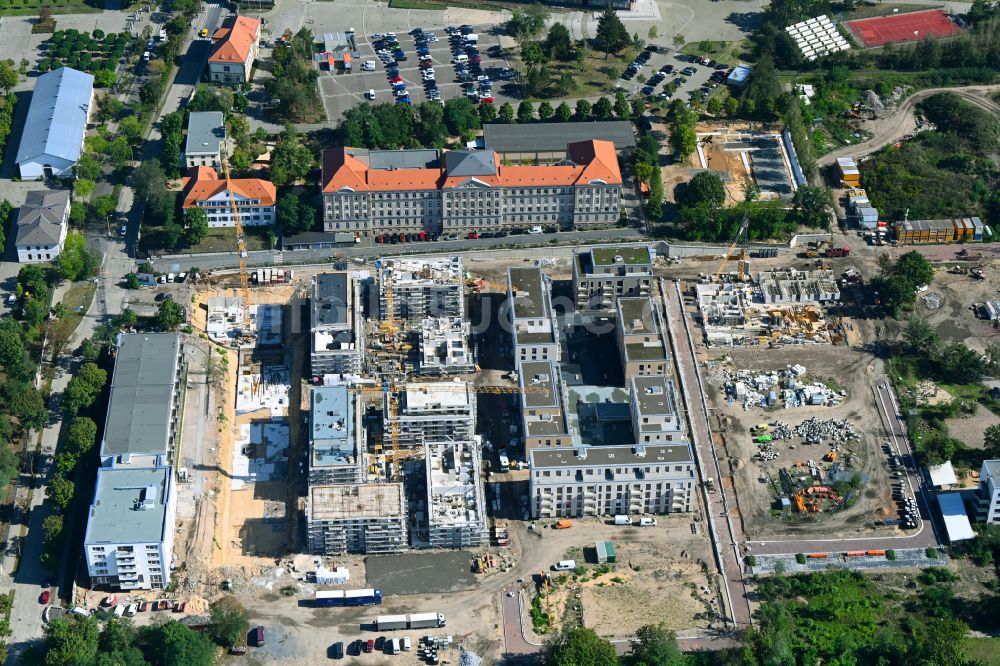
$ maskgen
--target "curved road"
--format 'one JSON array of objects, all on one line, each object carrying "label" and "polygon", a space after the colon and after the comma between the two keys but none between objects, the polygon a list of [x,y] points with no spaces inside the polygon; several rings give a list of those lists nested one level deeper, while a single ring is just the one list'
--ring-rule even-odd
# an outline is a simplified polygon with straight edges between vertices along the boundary
[{"label": "curved road", "polygon": [[989,96],[1000,90],[1000,85],[993,84],[948,88],[934,88],[918,91],[900,103],[895,112],[890,116],[866,123],[866,129],[873,132],[872,138],[861,143],[841,148],[822,156],[818,161],[820,166],[834,163],[838,157],[862,157],[874,152],[889,144],[893,143],[914,132],[916,128],[913,110],[918,103],[935,94],[946,92],[950,92],[983,109],[1000,115],[1000,105]]}]

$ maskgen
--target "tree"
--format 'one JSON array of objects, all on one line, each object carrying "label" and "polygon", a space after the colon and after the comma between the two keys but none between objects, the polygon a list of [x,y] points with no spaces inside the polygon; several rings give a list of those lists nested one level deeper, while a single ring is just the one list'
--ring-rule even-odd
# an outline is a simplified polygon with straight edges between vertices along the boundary
[{"label": "tree", "polygon": [[611,120],[613,117],[614,111],[612,103],[609,98],[603,96],[593,105],[593,112],[597,120],[604,121]]},{"label": "tree", "polygon": [[723,106],[718,96],[710,98],[707,104],[706,109],[711,115],[717,115],[722,112]]},{"label": "tree", "polygon": [[728,117],[733,117],[738,113],[739,109],[739,100],[734,97],[728,97],[725,101],[723,106]]},{"label": "tree", "polygon": [[142,285],[138,277],[135,273],[128,273],[125,277],[123,285],[125,289],[131,290],[135,290],[140,289]]},{"label": "tree", "polygon": [[79,227],[83,225],[86,219],[87,207],[85,203],[75,201],[71,203],[69,217],[69,221],[72,226]]},{"label": "tree", "polygon": [[248,616],[244,607],[233,596],[226,596],[214,603],[211,608],[210,613],[212,624],[210,635],[215,642],[225,648],[242,644],[248,628]]},{"label": "tree", "polygon": [[45,666],[75,666],[94,663],[97,657],[99,629],[96,619],[89,617],[85,618],[73,615],[67,615],[50,622],[45,628],[45,637],[43,645],[44,658],[43,662]]},{"label": "tree", "polygon": [[143,126],[140,122],[137,117],[132,114],[121,119],[118,128],[120,135],[125,138],[128,143],[134,145],[141,143],[143,130]]},{"label": "tree", "polygon": [[511,104],[507,102],[500,107],[498,115],[498,120],[503,123],[511,123],[514,119],[514,110]]},{"label": "tree", "polygon": [[61,535],[64,528],[64,519],[62,515],[58,514],[50,514],[43,520],[42,527],[42,534],[43,542],[48,544],[56,541]]},{"label": "tree", "polygon": [[545,663],[551,666],[613,666],[618,664],[615,648],[610,642],[599,637],[593,629],[579,627],[565,631],[552,643],[547,646]]},{"label": "tree", "polygon": [[423,146],[443,147],[446,141],[448,132],[444,117],[444,109],[441,105],[434,103],[423,103],[417,107],[417,134]]},{"label": "tree", "polygon": [[46,496],[58,510],[63,511],[69,506],[73,499],[75,487],[73,482],[60,475],[55,475],[50,480],[46,488]]},{"label": "tree", "polygon": [[632,655],[635,663],[650,666],[683,666],[686,661],[677,644],[675,632],[668,630],[662,623],[657,625],[644,625],[637,630],[635,639],[631,641]]},{"label": "tree", "polygon": [[577,101],[575,108],[574,119],[578,121],[584,121],[590,119],[592,112],[592,106],[588,100],[581,99]]},{"label": "tree", "polygon": [[79,158],[75,167],[75,174],[77,178],[93,181],[97,179],[101,173],[101,163],[93,154],[85,153]]},{"label": "tree", "polygon": [[65,446],[67,451],[79,458],[87,454],[93,447],[96,441],[97,429],[96,424],[91,418],[78,416],[72,419],[67,430],[65,437]]},{"label": "tree", "polygon": [[21,426],[27,430],[36,430],[45,425],[48,415],[44,400],[40,392],[30,384],[21,384],[9,381],[4,387],[4,391],[7,402],[7,410],[18,419]]},{"label": "tree", "polygon": [[631,40],[625,27],[615,11],[609,3],[599,19],[596,35],[596,44],[607,56],[612,52],[617,52],[629,44]]},{"label": "tree", "polygon": [[485,124],[494,122],[497,117],[497,110],[495,104],[480,104],[478,107],[478,113],[481,123],[485,125]]},{"label": "tree", "polygon": [[551,104],[547,100],[540,103],[538,110],[538,116],[540,120],[545,121],[549,120],[554,114],[554,110]]},{"label": "tree", "polygon": [[289,125],[282,134],[272,153],[271,168],[271,179],[277,186],[287,185],[306,176],[312,166],[312,155],[308,148],[299,143],[294,127]]},{"label": "tree", "polygon": [[102,346],[92,338],[85,338],[77,350],[77,354],[86,361],[95,362],[100,356]]},{"label": "tree", "polygon": [[145,162],[133,171],[131,176],[136,198],[157,210],[161,210],[168,205],[170,194],[167,188],[167,179],[162,167],[158,162]]},{"label": "tree", "polygon": [[834,204],[832,192],[829,188],[823,186],[803,185],[796,190],[793,200],[798,218],[800,223],[814,228],[828,228],[830,219]]},{"label": "tree", "polygon": [[142,642],[156,647],[159,666],[211,666],[214,661],[216,649],[209,637],[174,620],[169,620],[163,624],[144,627],[140,635]]},{"label": "tree", "polygon": [[480,125],[476,105],[466,97],[460,97],[447,100],[444,107],[444,121],[451,135],[460,136],[471,130],[477,129]]},{"label": "tree", "polygon": [[0,63],[0,87],[5,93],[9,91],[19,83],[19,76],[18,72],[14,67],[14,62],[11,60],[2,60]]},{"label": "tree", "polygon": [[110,323],[111,327],[117,332],[123,330],[135,328],[138,321],[138,317],[135,311],[129,308],[125,308],[119,314],[112,316]]},{"label": "tree", "polygon": [[534,108],[530,101],[524,100],[519,103],[517,111],[517,123],[526,124],[532,122],[534,118]]},{"label": "tree", "polygon": [[76,375],[71,378],[64,391],[62,399],[62,407],[68,413],[74,415],[78,413],[80,409],[90,407],[94,402],[107,381],[107,372],[94,363],[84,363],[79,369]]},{"label": "tree", "polygon": [[697,146],[697,136],[693,126],[674,122],[671,128],[670,143],[680,160],[684,160],[696,150]]},{"label": "tree", "polygon": [[289,194],[285,194],[278,198],[276,209],[276,220],[279,226],[287,233],[291,230],[298,230],[299,219],[298,221],[300,203],[299,198],[295,195]]},{"label": "tree", "polygon": [[630,104],[624,91],[620,90],[615,94],[614,113],[620,119],[627,119],[631,117],[632,113],[632,109]]},{"label": "tree", "polygon": [[987,427],[984,433],[984,446],[987,457],[993,459],[1000,458],[1000,425],[995,424]]},{"label": "tree", "polygon": [[690,206],[696,206],[704,203],[713,209],[721,207],[725,201],[726,194],[724,185],[720,176],[715,171],[703,171],[696,174],[684,189],[679,198],[679,204]]},{"label": "tree", "polygon": [[945,346],[941,351],[939,360],[940,374],[955,383],[966,383],[979,382],[986,369],[986,365],[980,354],[961,343],[955,342]]},{"label": "tree", "polygon": [[117,76],[115,70],[108,68],[101,68],[94,72],[95,83],[98,87],[109,88],[113,87],[117,82]]},{"label": "tree", "polygon": [[14,453],[6,442],[0,439],[0,487],[6,488],[14,478],[18,475],[20,460],[18,456]]},{"label": "tree", "polygon": [[572,42],[570,34],[566,26],[558,21],[551,26],[543,43],[543,47],[546,54],[551,58],[558,60],[568,59],[571,54]]},{"label": "tree", "polygon": [[186,246],[193,246],[203,241],[207,235],[209,230],[207,213],[201,208],[193,207],[185,210],[185,226],[183,236],[183,241]]},{"label": "tree", "polygon": [[929,358],[937,355],[940,339],[937,334],[926,320],[918,317],[911,317],[908,322],[904,335],[906,341],[913,353]]},{"label": "tree", "polygon": [[561,102],[555,110],[555,117],[558,122],[569,122],[572,118],[573,112],[566,102]]},{"label": "tree", "polygon": [[71,281],[82,280],[93,276],[97,269],[97,259],[85,248],[85,238],[78,232],[73,232],[68,234],[64,242],[64,247],[56,262],[59,268],[59,273],[62,278]]},{"label": "tree", "polygon": [[184,318],[182,307],[171,299],[167,299],[160,302],[155,320],[156,325],[160,330],[167,331],[171,331],[183,322]]},{"label": "tree", "polygon": [[114,213],[117,207],[117,203],[113,195],[108,194],[96,197],[90,202],[89,211],[93,219],[103,221],[107,219],[110,215]]}]

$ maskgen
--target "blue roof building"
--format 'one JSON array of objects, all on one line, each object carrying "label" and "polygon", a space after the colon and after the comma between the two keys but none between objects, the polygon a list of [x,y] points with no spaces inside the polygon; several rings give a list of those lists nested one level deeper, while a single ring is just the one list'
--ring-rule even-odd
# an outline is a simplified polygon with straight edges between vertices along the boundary
[{"label": "blue roof building", "polygon": [[752,69],[749,65],[743,64],[738,64],[732,71],[727,78],[727,84],[731,86],[740,88],[746,85],[747,82]]},{"label": "blue roof building", "polygon": [[36,179],[55,176],[72,176],[74,167],[80,156],[89,115],[93,105],[93,91],[94,77],[90,74],[64,67],[38,77],[34,90],[17,154],[17,165],[22,179]]}]

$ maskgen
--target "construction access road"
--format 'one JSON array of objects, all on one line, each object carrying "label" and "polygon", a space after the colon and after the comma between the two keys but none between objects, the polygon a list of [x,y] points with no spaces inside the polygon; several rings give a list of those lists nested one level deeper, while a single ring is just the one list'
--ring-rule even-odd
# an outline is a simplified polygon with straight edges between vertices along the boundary
[{"label": "construction access road", "polygon": [[1000,115],[1000,105],[990,96],[1000,90],[1000,84],[946,88],[932,88],[916,92],[901,102],[893,113],[885,117],[866,122],[861,128],[873,134],[871,138],[863,142],[835,150],[819,158],[818,162],[820,166],[831,164],[841,157],[852,157],[857,159],[875,152],[887,145],[898,141],[915,132],[916,128],[914,108],[922,101],[936,94],[950,92],[979,107],[996,114]]}]

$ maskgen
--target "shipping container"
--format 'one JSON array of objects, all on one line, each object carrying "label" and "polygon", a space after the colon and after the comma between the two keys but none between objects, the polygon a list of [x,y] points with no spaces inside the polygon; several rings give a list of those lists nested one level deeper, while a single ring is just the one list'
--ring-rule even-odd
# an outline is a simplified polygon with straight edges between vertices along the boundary
[{"label": "shipping container", "polygon": [[875,549],[873,550],[868,550],[867,553],[868,556],[885,556],[887,552],[883,549]]},{"label": "shipping container", "polygon": [[827,553],[812,553],[807,555],[808,560],[809,559],[825,559],[829,557]]}]

